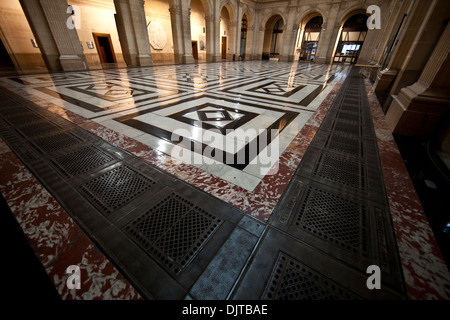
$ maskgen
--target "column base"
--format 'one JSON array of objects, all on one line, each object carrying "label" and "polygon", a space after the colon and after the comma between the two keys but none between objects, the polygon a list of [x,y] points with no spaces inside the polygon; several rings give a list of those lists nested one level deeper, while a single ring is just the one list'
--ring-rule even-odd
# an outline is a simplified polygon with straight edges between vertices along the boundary
[{"label": "column base", "polygon": [[390,92],[392,85],[399,70],[385,69],[378,72],[373,86],[375,92],[380,102],[383,107],[383,112],[387,114],[390,102],[391,104]]},{"label": "column base", "polygon": [[397,134],[419,138],[429,138],[433,133],[437,125],[441,120],[443,116],[448,110],[450,103],[450,93],[444,89],[426,88],[416,82],[415,84],[400,90],[399,94],[393,100],[386,115],[386,120],[392,132]]},{"label": "column base", "polygon": [[207,54],[206,57],[206,61],[209,62],[217,62],[226,61],[226,59],[223,59],[221,55]]},{"label": "column base", "polygon": [[187,55],[182,55],[181,58],[181,63],[186,64],[196,63],[195,62],[195,60],[192,55],[186,54]]},{"label": "column base", "polygon": [[386,92],[388,91],[398,72],[398,70],[386,69],[385,69],[378,72],[377,77],[374,83],[373,87],[375,92]]},{"label": "column base", "polygon": [[136,58],[137,65],[142,67],[149,66],[153,66],[153,60],[151,56],[149,55],[138,55]]},{"label": "column base", "polygon": [[61,71],[74,71],[87,70],[88,68],[86,63],[79,56],[75,55],[62,55],[58,58],[61,66]]}]

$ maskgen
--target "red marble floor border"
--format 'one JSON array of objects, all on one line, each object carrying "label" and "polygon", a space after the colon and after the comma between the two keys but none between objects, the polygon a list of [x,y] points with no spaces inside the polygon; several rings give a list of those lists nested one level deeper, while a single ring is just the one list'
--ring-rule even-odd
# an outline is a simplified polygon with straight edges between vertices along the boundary
[{"label": "red marble floor border", "polygon": [[[101,252],[32,174],[0,138],[0,190],[32,247],[62,299],[67,300],[119,300],[142,299],[138,293]],[[67,279],[66,268],[71,265],[76,265],[80,267],[81,275],[81,289],[67,289],[66,283]]]},{"label": "red marble floor border", "polygon": [[409,299],[450,299],[450,275],[414,187],[393,136],[386,123],[384,114],[369,80],[366,78],[366,88],[378,143],[379,154],[388,198],[395,231],[397,239],[397,243],[402,264]]}]

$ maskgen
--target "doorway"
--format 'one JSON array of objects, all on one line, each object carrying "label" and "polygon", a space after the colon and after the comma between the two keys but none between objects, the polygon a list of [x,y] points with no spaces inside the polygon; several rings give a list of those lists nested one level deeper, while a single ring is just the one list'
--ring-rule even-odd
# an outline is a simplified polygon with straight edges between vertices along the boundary
[{"label": "doorway", "polygon": [[301,47],[297,45],[297,48],[300,47],[300,51],[299,60],[306,61],[310,62],[315,60],[319,40],[323,22],[323,18],[321,16],[317,16],[310,19],[306,24],[304,30],[303,38],[301,43]]},{"label": "doorway", "polygon": [[245,55],[247,36],[247,26],[248,22],[245,14],[243,15],[241,26],[241,32],[240,51],[240,58],[241,60],[245,60]]},{"label": "doorway", "polygon": [[227,57],[227,37],[222,37],[222,49],[221,56],[222,54],[222,59],[226,59]]},{"label": "doorway", "polygon": [[115,63],[117,62],[114,51],[111,39],[110,34],[97,33],[93,33],[94,40],[96,45],[100,60],[101,63]]},{"label": "doorway", "polygon": [[347,63],[355,64],[357,61],[368,30],[366,20],[367,22],[367,15],[363,14],[356,14],[349,18],[343,25],[342,30],[340,34],[339,41],[333,60],[334,62]]},{"label": "doorway", "polygon": [[192,54],[194,59],[197,60],[198,60],[198,42],[193,40],[192,43]]}]

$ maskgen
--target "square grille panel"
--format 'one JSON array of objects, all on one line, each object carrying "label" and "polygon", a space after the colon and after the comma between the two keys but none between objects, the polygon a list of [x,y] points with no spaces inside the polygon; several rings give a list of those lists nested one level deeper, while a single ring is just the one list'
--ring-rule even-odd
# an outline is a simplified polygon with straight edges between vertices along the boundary
[{"label": "square grille panel", "polygon": [[57,133],[38,138],[34,140],[34,143],[42,150],[49,153],[75,145],[81,142],[81,140],[70,134],[65,132],[57,132]]},{"label": "square grille panel", "polygon": [[326,145],[328,149],[330,149],[334,151],[341,152],[351,155],[358,156],[362,156],[362,145],[361,141],[357,139],[353,139],[350,137],[346,137],[332,134],[334,135],[330,135]]},{"label": "square grille panel", "polygon": [[89,181],[81,186],[80,189],[99,210],[105,214],[108,214],[117,209],[125,205],[149,189],[156,183],[154,181],[144,176],[128,166],[123,165],[114,168]]},{"label": "square grille panel", "polygon": [[365,184],[365,174],[363,165],[359,162],[353,161],[348,158],[341,157],[335,156],[328,154],[322,154],[319,158],[314,174],[331,181],[334,181],[350,187],[364,191],[366,189]]},{"label": "square grille panel", "polygon": [[351,135],[358,136],[359,138],[360,132],[360,128],[358,123],[353,122],[349,122],[338,119],[337,119],[335,123],[334,129],[335,131],[345,133]]},{"label": "square grille panel", "polygon": [[54,160],[57,164],[57,165],[63,169],[63,171],[69,175],[75,176],[111,162],[114,158],[98,149],[93,147],[85,147],[59,157]]},{"label": "square grille panel", "polygon": [[154,207],[126,226],[125,230],[133,240],[137,243],[151,256],[161,263],[165,268],[174,273],[177,274],[192,261],[210,237],[218,228],[221,223],[221,220],[209,213],[197,207],[192,203],[178,195],[173,193],[160,202]]},{"label": "square grille panel", "polygon": [[262,299],[280,300],[347,300],[358,299],[358,297],[335,282],[324,276],[284,253],[280,252],[269,280],[263,294]]},{"label": "square grille panel", "polygon": [[308,232],[313,235],[360,256],[367,257],[368,247],[368,229],[367,208],[359,203],[345,199],[339,196],[326,191],[308,187],[306,193],[299,211],[294,222],[297,227]]},{"label": "square grille panel", "polygon": [[24,123],[24,124],[20,126],[20,131],[22,131],[26,136],[31,137],[38,136],[55,132],[55,131],[59,131],[62,129],[60,128],[54,124],[44,119],[38,121],[34,121],[31,123]]},{"label": "square grille panel", "polygon": [[8,121],[12,123],[13,125],[20,126],[28,125],[34,122],[43,121],[43,118],[34,113],[31,112],[27,110],[23,110],[22,112],[18,113],[8,114],[7,117]]}]

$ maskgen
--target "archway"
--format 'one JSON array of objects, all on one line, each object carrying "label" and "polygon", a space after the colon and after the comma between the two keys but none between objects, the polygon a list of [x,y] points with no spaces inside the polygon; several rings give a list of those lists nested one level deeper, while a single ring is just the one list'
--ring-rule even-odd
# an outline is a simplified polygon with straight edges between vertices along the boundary
[{"label": "archway", "polygon": [[232,59],[234,52],[234,38],[233,36],[235,28],[232,23],[233,19],[233,15],[232,10],[228,5],[224,5],[221,10],[220,17],[220,55],[222,59]]},{"label": "archway", "polygon": [[284,27],[284,23],[283,18],[279,15],[273,15],[266,23],[265,32],[263,46],[262,59],[268,60],[271,59],[278,59],[280,54],[282,35]]},{"label": "archway", "polygon": [[201,0],[192,0],[190,6],[191,10],[190,23],[191,37],[192,49],[192,53],[195,60],[202,61],[206,61],[206,50],[207,52],[206,43],[206,21],[205,19],[206,11],[203,4]]},{"label": "archway", "polygon": [[301,32],[297,40],[295,60],[306,61],[314,61],[317,51],[320,35],[322,29],[323,19],[321,15],[316,15],[307,21],[303,28],[300,28]]},{"label": "archway", "polygon": [[356,63],[367,33],[367,15],[360,13],[361,14],[356,14],[347,19],[343,25],[339,37],[339,41],[334,55],[333,62],[348,63]]}]

